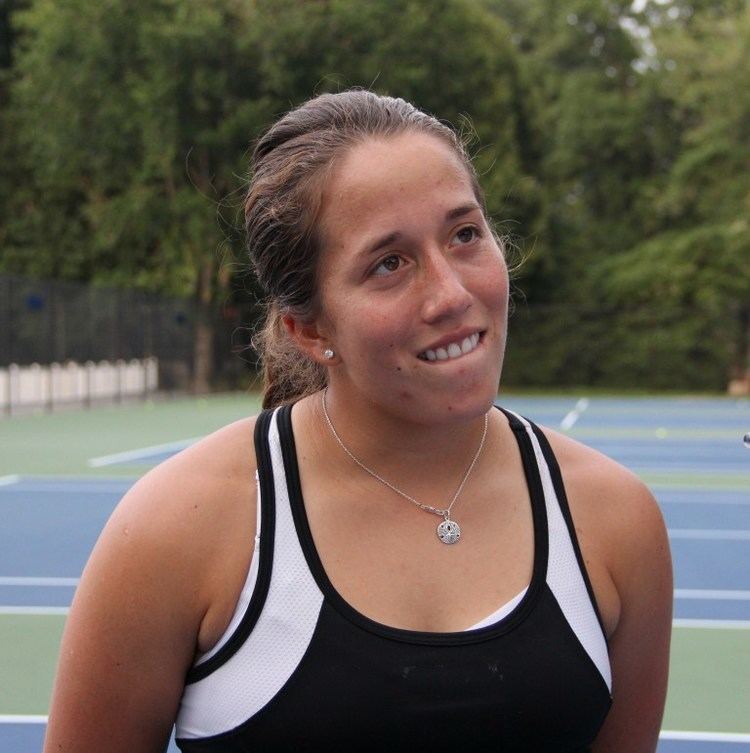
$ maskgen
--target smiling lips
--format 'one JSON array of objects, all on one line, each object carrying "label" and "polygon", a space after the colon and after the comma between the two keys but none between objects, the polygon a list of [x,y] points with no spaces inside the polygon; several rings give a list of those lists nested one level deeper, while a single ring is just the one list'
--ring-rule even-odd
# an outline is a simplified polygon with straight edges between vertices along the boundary
[{"label": "smiling lips", "polygon": [[460,357],[473,351],[478,345],[480,338],[480,333],[476,332],[466,337],[462,341],[457,341],[436,349],[428,349],[417,355],[421,360],[434,361],[444,361]]}]

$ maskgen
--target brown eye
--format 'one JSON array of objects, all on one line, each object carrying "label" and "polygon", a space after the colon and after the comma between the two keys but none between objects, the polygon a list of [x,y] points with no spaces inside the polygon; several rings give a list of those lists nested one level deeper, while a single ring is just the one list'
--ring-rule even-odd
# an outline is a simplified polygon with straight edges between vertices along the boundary
[{"label": "brown eye", "polygon": [[401,258],[397,255],[390,255],[381,260],[374,270],[373,274],[376,276],[383,276],[398,269],[401,264]]},{"label": "brown eye", "polygon": [[464,244],[469,243],[475,239],[478,234],[475,228],[470,226],[462,228],[457,232],[455,236],[460,243]]}]

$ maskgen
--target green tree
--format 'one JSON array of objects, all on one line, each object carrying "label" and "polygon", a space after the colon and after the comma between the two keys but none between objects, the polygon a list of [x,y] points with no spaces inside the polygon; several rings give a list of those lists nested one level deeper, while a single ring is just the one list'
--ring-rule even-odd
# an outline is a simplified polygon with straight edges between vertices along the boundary
[{"label": "green tree", "polygon": [[646,107],[640,78],[632,67],[641,52],[622,22],[629,16],[628,4],[595,0],[573,0],[555,5],[539,0],[486,0],[488,7],[511,24],[515,44],[520,52],[525,108],[528,112],[524,163],[542,190],[534,224],[528,228],[534,235],[533,250],[522,274],[522,287],[529,302],[579,301],[587,299],[587,268],[595,258],[627,249],[638,236],[638,197],[642,180],[652,165],[651,144],[643,136]]},{"label": "green tree", "polygon": [[25,0],[0,0],[0,267],[2,263],[2,252],[7,234],[7,226],[11,216],[9,198],[13,193],[24,189],[17,182],[18,175],[22,173],[17,158],[15,143],[17,132],[17,124],[9,104],[10,92],[17,41],[17,34],[12,22],[13,14],[26,6]]},{"label": "green tree", "polygon": [[[3,261],[6,270],[135,286],[171,294],[193,296],[207,313],[223,295],[232,267],[221,267],[219,249],[239,249],[232,215],[249,139],[280,113],[317,92],[359,85],[402,95],[460,125],[466,115],[473,120],[483,147],[476,161],[485,178],[492,210],[514,221],[523,209],[523,176],[517,159],[514,90],[517,86],[515,53],[507,26],[468,0],[447,0],[426,4],[397,0],[368,4],[344,0],[302,3],[286,0],[255,4],[234,0],[110,0],[106,2],[38,0],[17,19],[23,34],[14,94],[25,167],[31,177],[33,199],[16,204]],[[198,388],[206,388],[209,377],[210,327],[197,329],[195,374]],[[217,223],[217,208],[227,207],[228,220]],[[222,244],[222,231],[230,233],[229,242]]]},{"label": "green tree", "polygon": [[[714,5],[693,8],[689,23],[683,23],[683,14],[673,13],[674,25],[661,25],[653,37],[658,51],[654,75],[661,96],[668,104],[680,145],[665,180],[651,194],[650,233],[626,254],[601,264],[595,275],[612,300],[631,306],[637,301],[682,311],[681,320],[672,327],[673,336],[684,341],[684,350],[697,350],[693,357],[711,376],[711,386],[720,387],[729,377],[743,378],[750,368],[748,345],[750,334],[750,80],[750,6],[725,3],[720,14]],[[682,333],[691,331],[696,334],[691,344]]]},{"label": "green tree", "polygon": [[131,286],[195,298],[203,312],[196,328],[194,379],[197,390],[207,390],[211,375],[212,338],[207,313],[224,294],[228,275],[219,273],[224,243],[216,212],[235,185],[249,137],[269,116],[259,84],[256,28],[253,5],[225,0],[162,0],[143,2],[72,0],[68,3],[39,0],[17,19],[23,34],[14,94],[25,162],[33,182],[34,200],[13,207],[18,219],[10,230],[4,261],[4,268],[33,274]]},{"label": "green tree", "polygon": [[634,377],[665,385],[678,373],[693,386],[719,385],[730,361],[738,374],[747,364],[749,149],[748,7],[742,0],[657,0],[635,14],[630,3],[570,0],[552,5],[544,0],[384,0],[372,4],[349,0],[148,0],[8,0],[0,4],[0,180],[0,270],[129,286],[195,299],[204,313],[195,334],[195,386],[204,390],[210,381],[211,314],[243,276],[239,214],[249,141],[278,115],[318,92],[361,86],[404,97],[460,127],[470,119],[476,135],[475,160],[500,229],[514,235],[529,256],[516,285],[531,304],[548,306],[534,322],[519,305],[508,374],[517,381],[632,383]]},{"label": "green tree", "polygon": [[528,179],[519,160],[519,121],[516,109],[519,88],[518,59],[507,24],[472,0],[437,0],[428,3],[388,0],[370,4],[347,0],[299,3],[295,0],[278,0],[261,5],[266,84],[269,95],[279,101],[280,108],[301,102],[313,94],[358,86],[400,96],[468,131],[474,129],[476,144],[482,144],[475,158],[487,192],[491,213],[499,220],[517,222],[528,209]]}]

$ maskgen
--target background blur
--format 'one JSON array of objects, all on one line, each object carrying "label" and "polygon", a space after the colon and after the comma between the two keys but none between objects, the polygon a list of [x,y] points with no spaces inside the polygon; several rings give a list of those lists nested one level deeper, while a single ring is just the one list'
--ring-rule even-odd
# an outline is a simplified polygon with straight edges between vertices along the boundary
[{"label": "background blur", "polygon": [[377,0],[65,0],[0,0],[0,396],[8,413],[12,402],[75,399],[79,382],[103,397],[146,394],[155,389],[205,391],[249,385],[256,367],[248,336],[262,308],[243,252],[241,207],[251,141],[278,116],[312,95],[359,85],[406,98],[469,133],[492,217],[513,242],[519,266],[505,381],[511,387],[587,387],[750,392],[750,5],[744,0],[641,0],[635,3],[600,0]]}]

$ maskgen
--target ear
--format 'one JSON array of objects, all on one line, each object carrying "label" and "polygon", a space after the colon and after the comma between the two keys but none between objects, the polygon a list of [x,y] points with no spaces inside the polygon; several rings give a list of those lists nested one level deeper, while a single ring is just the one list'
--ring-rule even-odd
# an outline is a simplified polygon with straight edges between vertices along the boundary
[{"label": "ear", "polygon": [[335,352],[331,341],[326,334],[319,326],[317,322],[304,323],[289,315],[283,315],[281,319],[288,335],[302,352],[314,361],[322,365],[331,365],[338,360],[336,356],[327,359],[324,354],[327,349],[331,349]]}]

